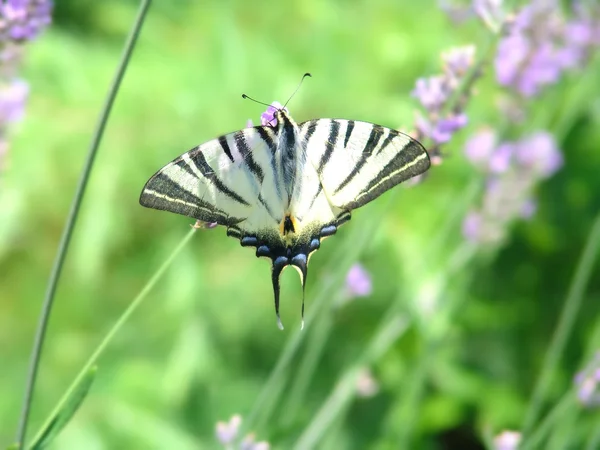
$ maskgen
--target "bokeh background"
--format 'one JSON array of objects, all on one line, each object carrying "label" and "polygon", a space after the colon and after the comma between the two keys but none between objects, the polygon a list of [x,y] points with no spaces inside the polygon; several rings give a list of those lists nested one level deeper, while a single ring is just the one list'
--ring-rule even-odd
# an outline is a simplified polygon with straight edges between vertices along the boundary
[{"label": "bokeh background", "polygon": [[[281,311],[285,332],[276,327],[268,263],[225,236],[225,229],[198,230],[142,304],[102,354],[93,387],[75,417],[55,442],[54,449],[190,449],[223,447],[215,435],[216,422],[242,416],[238,440],[252,432],[273,448],[476,449],[495,446],[492,437],[521,429],[584,248],[600,206],[600,72],[593,58],[523,102],[527,119],[515,123],[499,106],[510,93],[496,82],[493,64],[496,50],[491,31],[461,8],[443,8],[436,2],[306,0],[301,2],[193,1],[156,1],[152,5],[119,93],[95,163],[57,294],[39,375],[30,426],[32,436],[115,321],[189,231],[192,219],[142,208],[137,199],[146,180],[166,162],[207,139],[258,122],[264,107],[241,99],[242,92],[267,102],[287,100],[305,71],[313,73],[287,107],[298,121],[321,117],[353,118],[411,131],[419,104],[411,95],[417,79],[440,72],[440,51],[475,43],[477,57],[487,61],[465,108],[470,123],[443,146],[444,158],[422,182],[408,189],[398,188],[364,207],[312,257],[306,295],[307,327],[300,333],[301,288],[294,270],[283,274]],[[51,26],[27,47],[19,75],[31,86],[24,119],[8,129],[9,146],[0,170],[0,443],[8,445],[14,439],[33,337],[49,273],[89,143],[137,6],[135,1],[64,0],[56,3]],[[481,204],[487,177],[464,157],[465,141],[484,125],[513,140],[541,128],[553,133],[565,161],[559,172],[535,185],[536,212],[527,221],[519,217],[504,224],[505,238],[498,242],[475,242],[463,233],[463,219]],[[578,400],[574,375],[589,365],[600,342],[600,278],[595,267],[575,296],[581,301],[532,430],[548,423],[538,448],[592,448],[600,417],[589,402]],[[345,280],[352,265],[353,273],[364,269],[362,294]]]}]

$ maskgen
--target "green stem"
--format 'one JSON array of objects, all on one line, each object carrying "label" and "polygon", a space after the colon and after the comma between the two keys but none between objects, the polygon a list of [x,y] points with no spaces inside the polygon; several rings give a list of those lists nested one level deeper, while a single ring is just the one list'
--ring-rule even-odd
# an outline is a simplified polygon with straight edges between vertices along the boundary
[{"label": "green stem", "polygon": [[322,314],[311,335],[301,362],[298,369],[295,374],[295,381],[290,390],[286,405],[284,409],[287,413],[281,418],[285,421],[285,425],[291,425],[295,419],[302,403],[305,397],[306,392],[315,372],[324,349],[332,330],[333,321],[330,310]]},{"label": "green stem", "polygon": [[521,434],[526,440],[519,448],[522,450],[526,450],[532,448],[540,448],[540,445],[545,437],[547,437],[554,427],[556,422],[574,406],[573,398],[574,399],[572,390],[569,390],[547,415],[545,419],[541,423],[534,432],[533,431],[528,439],[526,434]]},{"label": "green stem", "polygon": [[387,313],[383,322],[367,347],[356,363],[352,364],[344,373],[329,396],[325,401],[295,445],[294,449],[313,449],[321,438],[345,409],[356,394],[356,385],[362,366],[370,365],[379,359],[400,337],[408,327],[408,321],[395,311],[398,307],[398,302],[394,302],[389,310],[393,314]]},{"label": "green stem", "polygon": [[590,433],[590,434],[585,446],[585,450],[595,450],[599,448],[600,448],[600,424],[597,419],[596,423],[596,427],[594,432]]},{"label": "green stem", "polygon": [[538,417],[559,359],[564,350],[566,343],[579,311],[584,292],[590,277],[600,245],[600,213],[595,219],[590,233],[572,280],[563,309],[560,315],[559,323],[554,333],[529,405],[522,430],[524,437],[528,434]]},{"label": "green stem", "polygon": [[185,246],[194,234],[196,230],[192,228],[188,233],[154,274],[107,333],[101,342],[89,358],[58,403],[49,415],[45,423],[39,430],[44,430],[52,419],[61,409],[81,380],[95,363],[112,339],[133,313],[140,305],[147,295],[169,267],[175,258]]},{"label": "green stem", "polygon": [[151,0],[142,0],[139,9],[135,22],[125,45],[121,60],[107,97],[95,130],[82,173],[78,184],[65,227],[63,231],[48,283],[37,328],[31,355],[25,390],[16,438],[18,445],[22,448],[25,441],[30,412],[38,370],[47,328],[59,279],[78,215],[82,200],[101,139],[115,98],[138,37]]}]

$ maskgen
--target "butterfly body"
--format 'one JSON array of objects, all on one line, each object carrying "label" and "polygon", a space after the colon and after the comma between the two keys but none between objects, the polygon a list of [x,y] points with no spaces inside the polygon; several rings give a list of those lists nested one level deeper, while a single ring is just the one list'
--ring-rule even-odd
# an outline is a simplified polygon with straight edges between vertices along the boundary
[{"label": "butterfly body", "polygon": [[258,126],[227,134],[201,145],[182,155],[160,170],[146,183],[139,201],[144,206],[173,212],[227,227],[227,235],[239,239],[242,246],[256,248],[256,256],[269,258],[272,263],[272,278],[277,316],[279,321],[279,278],[282,270],[291,265],[299,271],[304,290],[309,256],[320,247],[321,240],[336,233],[338,227],[350,219],[350,211],[361,206],[402,181],[424,172],[429,166],[429,157],[420,143],[395,130],[364,122],[339,119],[317,119],[297,124],[284,109],[275,111],[275,126]]}]

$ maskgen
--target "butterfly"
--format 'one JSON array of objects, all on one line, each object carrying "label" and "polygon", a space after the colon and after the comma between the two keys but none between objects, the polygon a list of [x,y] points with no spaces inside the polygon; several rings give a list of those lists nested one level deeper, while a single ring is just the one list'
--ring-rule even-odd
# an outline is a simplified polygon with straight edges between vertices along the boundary
[{"label": "butterfly", "polygon": [[350,219],[352,210],[359,208],[398,184],[425,172],[430,166],[429,154],[418,141],[396,130],[361,121],[338,119],[317,119],[296,123],[285,108],[274,108],[273,119],[266,125],[247,128],[217,137],[188,151],[165,166],[149,179],[141,193],[140,204],[146,207],[168,211],[226,227],[228,236],[238,239],[243,247],[255,247],[257,257],[267,257],[271,262],[271,275],[278,327],[283,329],[279,313],[280,287],[279,281],[282,271],[289,266],[296,268],[300,275],[303,291],[302,318],[304,314],[304,295],[309,257],[320,248],[323,239],[336,233],[339,227]]}]

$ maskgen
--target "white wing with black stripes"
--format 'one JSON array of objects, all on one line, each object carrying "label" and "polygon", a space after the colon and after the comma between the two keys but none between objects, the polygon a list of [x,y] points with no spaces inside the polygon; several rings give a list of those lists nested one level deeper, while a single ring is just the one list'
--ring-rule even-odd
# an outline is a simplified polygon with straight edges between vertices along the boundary
[{"label": "white wing with black stripes", "polygon": [[399,183],[424,172],[429,168],[429,156],[419,142],[395,130],[364,122],[338,119],[319,119],[296,124],[286,111],[282,109],[275,112],[276,123],[272,126],[252,127],[225,135],[201,145],[182,155],[160,170],[146,183],[139,201],[144,206],[173,212],[227,227],[227,234],[240,240],[242,246],[255,246],[257,256],[268,257],[272,263],[272,280],[278,324],[282,328],[279,316],[279,277],[284,268],[292,265],[300,272],[304,292],[309,255],[318,249],[323,238],[335,234],[339,226],[350,219],[350,211],[367,203]]},{"label": "white wing with black stripes", "polygon": [[305,143],[306,154],[318,173],[320,183],[331,204],[340,209],[351,210],[364,205],[399,183],[422,173],[429,167],[429,157],[421,144],[407,135],[392,129],[364,122],[338,119],[318,119],[299,124]]}]

